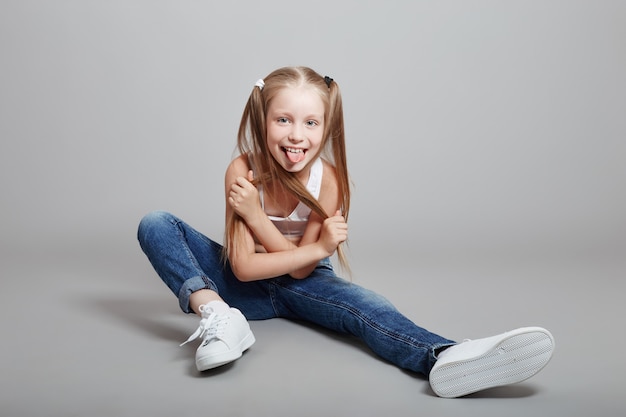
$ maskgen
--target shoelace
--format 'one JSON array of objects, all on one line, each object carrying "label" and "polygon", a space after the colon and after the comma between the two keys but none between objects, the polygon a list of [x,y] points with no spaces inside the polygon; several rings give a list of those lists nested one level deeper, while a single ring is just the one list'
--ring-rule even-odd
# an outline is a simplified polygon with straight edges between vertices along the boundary
[{"label": "shoelace", "polygon": [[224,329],[224,325],[228,320],[228,316],[223,314],[217,314],[211,311],[210,313],[206,310],[201,312],[203,316],[200,321],[199,326],[193,334],[184,342],[179,346],[182,346],[198,338],[202,337],[205,341],[213,338],[217,338],[223,334]]}]

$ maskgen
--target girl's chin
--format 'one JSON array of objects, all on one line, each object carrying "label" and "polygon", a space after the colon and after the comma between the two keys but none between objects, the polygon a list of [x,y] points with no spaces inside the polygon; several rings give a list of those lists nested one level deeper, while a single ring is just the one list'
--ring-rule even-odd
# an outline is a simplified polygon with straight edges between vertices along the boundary
[{"label": "girl's chin", "polygon": [[282,167],[288,172],[293,173],[297,173],[302,171],[308,165],[305,161],[294,164],[281,164]]},{"label": "girl's chin", "polygon": [[284,170],[292,174],[298,178],[305,183],[308,179],[308,172],[307,168],[310,161],[305,160],[295,164],[288,164],[280,163]]}]

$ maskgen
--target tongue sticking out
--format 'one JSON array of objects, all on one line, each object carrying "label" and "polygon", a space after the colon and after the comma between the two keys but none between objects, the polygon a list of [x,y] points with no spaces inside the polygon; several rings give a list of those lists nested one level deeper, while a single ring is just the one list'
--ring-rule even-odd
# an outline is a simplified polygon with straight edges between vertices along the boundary
[{"label": "tongue sticking out", "polygon": [[305,157],[305,152],[303,151],[292,152],[286,149],[286,153],[287,157],[291,163],[297,163],[302,161]]}]

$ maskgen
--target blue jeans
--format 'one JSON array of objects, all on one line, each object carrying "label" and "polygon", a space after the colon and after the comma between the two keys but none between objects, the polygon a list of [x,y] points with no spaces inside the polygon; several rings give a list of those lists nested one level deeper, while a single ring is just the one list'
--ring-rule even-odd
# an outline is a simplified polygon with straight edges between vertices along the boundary
[{"label": "blue jeans", "polygon": [[215,290],[230,305],[237,308],[250,320],[260,320],[279,317],[310,322],[341,333],[358,337],[379,356],[402,368],[428,375],[434,363],[437,349],[455,344],[454,342],[432,333],[418,326],[404,316],[385,298],[335,275],[329,259],[322,260],[308,278],[296,280],[287,275],[274,278],[250,282],[241,282],[234,275],[228,263],[221,259],[222,246],[203,235],[176,217],[166,212],[156,211],[145,216],[139,224],[138,237],[141,246],[157,273],[178,299],[181,309],[187,313],[192,313],[189,304],[189,294],[202,289]]}]

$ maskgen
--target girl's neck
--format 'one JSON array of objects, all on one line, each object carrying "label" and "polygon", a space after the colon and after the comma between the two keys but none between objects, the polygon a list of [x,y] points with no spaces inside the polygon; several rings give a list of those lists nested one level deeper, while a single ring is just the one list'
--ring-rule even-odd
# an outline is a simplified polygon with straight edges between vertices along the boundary
[{"label": "girl's neck", "polygon": [[306,186],[309,180],[311,170],[310,166],[297,173],[294,173],[294,175],[302,184],[302,185]]}]

